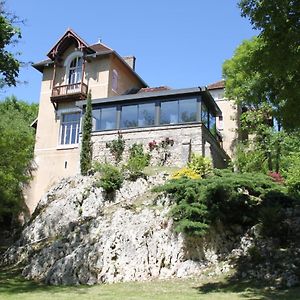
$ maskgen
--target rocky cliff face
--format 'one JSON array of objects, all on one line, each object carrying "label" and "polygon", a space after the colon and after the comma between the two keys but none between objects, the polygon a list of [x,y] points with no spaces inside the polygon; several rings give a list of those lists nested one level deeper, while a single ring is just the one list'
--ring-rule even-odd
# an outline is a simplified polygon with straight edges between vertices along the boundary
[{"label": "rocky cliff face", "polygon": [[[245,233],[239,228],[224,229],[221,225],[216,226],[203,238],[188,238],[174,232],[172,220],[168,214],[173,201],[166,196],[152,193],[150,188],[164,182],[167,177],[162,174],[156,176],[124,183],[122,188],[114,195],[106,195],[101,188],[96,188],[93,177],[78,176],[65,179],[52,188],[41,200],[31,220],[25,227],[20,238],[2,257],[0,263],[4,265],[17,263],[23,266],[23,274],[26,278],[39,280],[52,284],[89,284],[159,278],[182,277],[193,275],[224,273],[232,267],[236,268],[238,276],[268,281],[271,285],[290,286],[299,284],[300,250],[297,242],[285,249],[278,248],[276,240],[262,238],[256,225]],[[292,224],[291,228],[300,228],[300,208],[286,212],[286,220]]]},{"label": "rocky cliff face", "polygon": [[135,182],[126,182],[120,191],[108,199],[101,189],[93,187],[93,178],[79,176],[65,179],[55,186],[42,198],[30,223],[24,228],[20,240],[6,252],[2,260],[2,264],[20,263],[25,265],[23,274],[26,278],[40,280],[53,284],[92,284],[102,282],[111,282],[135,280],[145,280],[149,278],[156,278],[181,277],[190,275],[200,274],[206,267],[217,263],[220,258],[226,256],[234,243],[233,239],[224,236],[229,234],[221,230],[214,232],[205,239],[186,240],[181,234],[174,233],[168,212],[172,203],[167,197],[153,194],[150,190],[153,186],[164,182],[166,178],[163,174],[146,179],[139,179]]}]

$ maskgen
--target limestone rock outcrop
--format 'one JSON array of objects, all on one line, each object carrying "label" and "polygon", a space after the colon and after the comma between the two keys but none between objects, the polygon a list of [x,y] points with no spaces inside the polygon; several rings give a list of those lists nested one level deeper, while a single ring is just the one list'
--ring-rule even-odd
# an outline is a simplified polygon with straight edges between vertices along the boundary
[{"label": "limestone rock outcrop", "polygon": [[[102,189],[96,187],[93,176],[87,177],[77,176],[64,179],[42,197],[32,218],[25,226],[18,241],[4,253],[0,260],[0,265],[19,264],[23,269],[23,274],[26,278],[42,281],[51,284],[88,284],[143,280],[163,278],[194,276],[215,276],[235,268],[238,278],[249,278],[267,281],[273,286],[289,287],[299,284],[300,249],[297,242],[284,249],[279,248],[276,239],[262,237],[259,232],[259,224],[246,230],[239,227],[225,228],[220,224],[215,225],[204,238],[186,237],[175,232],[169,212],[173,204],[168,196],[151,192],[154,186],[165,182],[168,176],[161,174],[146,179],[140,178],[134,182],[126,181],[121,189],[113,195],[106,195]],[[286,220],[291,223],[291,228],[296,228],[295,241],[300,235],[300,208],[286,212]]]},{"label": "limestone rock outcrop", "polygon": [[161,174],[147,179],[141,178],[134,182],[126,182],[120,190],[113,197],[105,195],[101,188],[96,188],[93,184],[93,178],[77,176],[65,179],[51,189],[40,201],[32,219],[24,229],[18,242],[7,251],[2,260],[2,264],[20,263],[24,265],[23,274],[26,278],[44,281],[51,284],[92,284],[102,282],[111,282],[176,277],[200,274],[203,269],[212,264],[216,264],[221,256],[232,248],[232,241],[227,245],[223,245],[227,239],[222,238],[222,234],[213,234],[209,237],[201,240],[187,240],[180,234],[175,233],[172,227],[172,221],[168,214],[172,201],[164,196],[155,194],[150,191],[152,187],[165,181],[165,175]]}]

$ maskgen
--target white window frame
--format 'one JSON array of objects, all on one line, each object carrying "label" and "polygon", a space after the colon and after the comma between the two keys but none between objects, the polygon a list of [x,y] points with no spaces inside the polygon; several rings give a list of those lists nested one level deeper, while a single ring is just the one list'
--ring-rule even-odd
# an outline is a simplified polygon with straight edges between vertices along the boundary
[{"label": "white window frame", "polygon": [[[60,110],[58,111],[58,115],[60,118],[60,123],[58,140],[58,144],[57,149],[63,149],[78,148],[80,141],[81,118],[81,111],[75,108],[68,109]],[[61,143],[62,130],[63,126],[63,116],[67,114],[79,114],[80,118],[79,119],[78,128],[76,131],[75,141],[79,140],[78,141],[77,143],[68,143],[70,144]],[[72,141],[72,130],[70,130],[70,135],[69,140]],[[65,134],[65,138],[66,140],[66,136]]]},{"label": "white window frame", "polygon": [[[70,67],[73,60],[78,57],[78,58],[81,57],[81,58],[83,57],[83,53],[80,51],[76,51],[72,53],[65,59],[64,65],[66,69],[64,81],[67,86],[69,83],[69,75],[71,67]],[[80,79],[79,83],[81,81],[81,77]]]}]

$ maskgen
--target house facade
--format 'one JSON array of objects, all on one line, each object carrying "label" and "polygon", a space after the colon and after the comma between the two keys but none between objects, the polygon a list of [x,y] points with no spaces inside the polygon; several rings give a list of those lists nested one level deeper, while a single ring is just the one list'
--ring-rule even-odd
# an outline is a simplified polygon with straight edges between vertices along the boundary
[{"label": "house facade", "polygon": [[[88,90],[92,95],[93,117],[93,159],[101,161],[112,161],[106,143],[115,139],[120,132],[129,148],[133,143],[142,143],[146,149],[149,142],[159,142],[165,139],[173,139],[173,143],[168,164],[179,166],[185,165],[191,152],[196,152],[211,158],[215,167],[225,167],[229,158],[222,144],[231,137],[227,136],[223,140],[217,129],[224,117],[224,114],[213,98],[208,87],[200,87],[174,90],[166,87],[150,88],[135,71],[135,57],[121,57],[116,51],[101,43],[89,45],[69,28],[47,54],[48,59],[33,65],[43,76],[42,80],[39,110],[36,132],[35,157],[35,170],[34,177],[26,194],[26,202],[31,214],[42,195],[56,182],[62,178],[80,173],[80,134],[81,122],[85,107]],[[236,114],[236,109],[227,107],[226,114]],[[224,125],[223,136],[227,130]],[[158,163],[153,159],[153,164]]]}]

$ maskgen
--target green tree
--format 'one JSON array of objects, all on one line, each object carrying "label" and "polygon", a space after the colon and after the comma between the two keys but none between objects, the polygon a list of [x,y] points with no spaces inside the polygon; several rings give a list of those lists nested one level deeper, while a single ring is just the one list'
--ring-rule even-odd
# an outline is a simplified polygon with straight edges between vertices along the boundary
[{"label": "green tree", "polygon": [[87,175],[89,170],[92,168],[92,144],[91,140],[92,124],[92,115],[91,92],[90,90],[87,98],[87,102],[86,109],[84,116],[82,134],[82,138],[81,153],[80,158],[81,174],[83,175]]},{"label": "green tree", "polygon": [[17,42],[21,37],[21,33],[19,28],[14,24],[19,20],[14,14],[8,13],[5,9],[5,1],[1,1],[0,4],[0,89],[7,85],[8,86],[15,86],[17,82],[16,79],[18,76],[21,63],[16,57],[16,54],[8,50],[8,46],[11,46],[17,43]]},{"label": "green tree", "polygon": [[37,112],[37,104],[28,104],[22,101],[18,101],[15,97],[5,98],[5,101],[0,102],[0,129],[1,133],[0,138],[0,223],[7,226],[24,208],[24,201],[22,191],[24,187],[29,181],[31,176],[34,142],[34,130],[30,127],[30,123],[35,119]]},{"label": "green tree", "polygon": [[276,0],[272,1],[264,0],[240,0],[239,5],[242,12],[242,16],[249,18],[254,28],[260,31],[259,35],[251,40],[243,42],[237,49],[232,59],[226,61],[223,67],[223,71],[226,82],[226,91],[228,98],[237,99],[245,104],[252,106],[256,106],[262,103],[269,103],[273,109],[273,113],[285,128],[300,128],[300,119],[298,115],[300,104],[298,100],[300,96],[299,86],[300,78],[300,49],[299,45],[300,35],[300,26],[299,22],[300,14],[300,8],[299,1],[285,0]]}]

